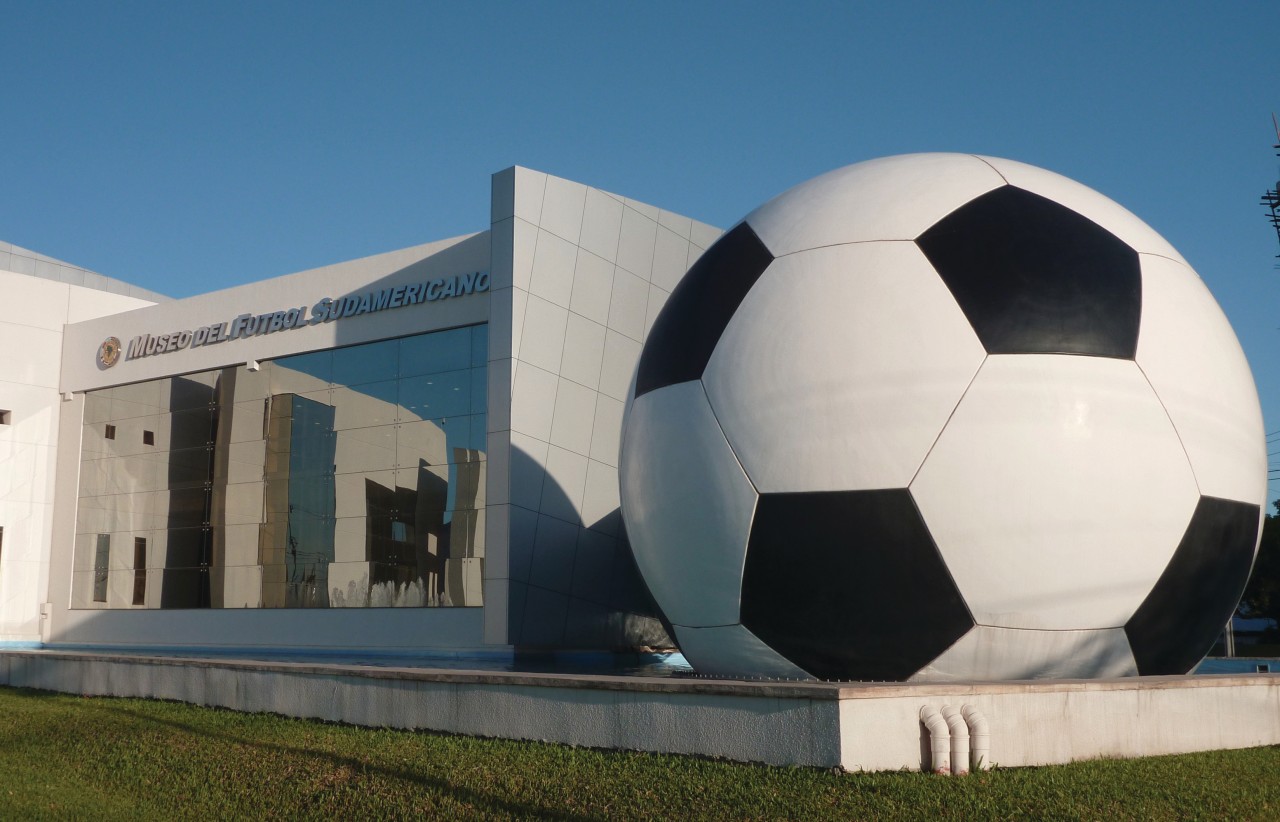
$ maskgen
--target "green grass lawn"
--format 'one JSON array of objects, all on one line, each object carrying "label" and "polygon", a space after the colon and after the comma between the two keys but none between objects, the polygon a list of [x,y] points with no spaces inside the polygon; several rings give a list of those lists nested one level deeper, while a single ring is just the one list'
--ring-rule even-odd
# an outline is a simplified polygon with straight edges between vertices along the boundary
[{"label": "green grass lawn", "polygon": [[1074,819],[1280,819],[1280,747],[1135,760],[1094,761],[1056,767],[1005,769],[958,779],[913,773],[845,774],[801,768],[774,768],[675,756],[595,751],[555,745],[360,728],[144,700],[95,698],[0,688],[0,819],[45,818],[122,819],[365,818],[752,819],[1033,818]]}]

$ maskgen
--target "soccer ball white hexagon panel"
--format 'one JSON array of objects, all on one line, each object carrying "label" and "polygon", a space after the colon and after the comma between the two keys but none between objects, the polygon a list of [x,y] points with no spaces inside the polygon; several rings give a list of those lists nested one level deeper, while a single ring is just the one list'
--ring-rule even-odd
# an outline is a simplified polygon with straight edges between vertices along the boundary
[{"label": "soccer ball white hexagon panel", "polygon": [[818,177],[761,206],[708,250],[673,292],[644,345],[620,456],[623,511],[636,559],[694,666],[716,674],[805,675],[830,679],[934,679],[1182,673],[1199,660],[1235,607],[1257,548],[1266,457],[1256,392],[1234,336],[1208,292],[1168,243],[1123,208],[1073,181],[1020,163],[962,155],[918,155],[873,161]]},{"label": "soccer ball white hexagon panel", "polygon": [[757,496],[724,437],[709,406],[701,382],[691,381],[641,396],[631,403],[622,450],[631,456],[620,469],[620,484],[634,491],[622,505],[629,532],[645,534],[647,551],[636,552],[637,564],[653,596],[666,604],[662,611],[673,624],[689,626],[723,625],[737,623],[739,594],[735,588],[723,584],[725,576],[741,577],[750,526]]},{"label": "soccer ball white hexagon panel", "polygon": [[[1143,318],[1136,360],[1173,421],[1195,473],[1201,493],[1211,496],[1253,502],[1265,507],[1267,458],[1258,442],[1266,440],[1260,405],[1251,399],[1255,389],[1247,360],[1228,322],[1206,287],[1188,266],[1163,257],[1142,255],[1143,287]],[[1188,315],[1195,317],[1194,331],[1188,327]]]},{"label": "soccer ball white hexagon panel", "polygon": [[1006,181],[984,159],[970,155],[937,153],[896,156],[876,159],[837,169],[800,184],[770,200],[747,216],[745,221],[776,257],[804,250],[847,243],[884,240],[911,241],[950,212],[981,195],[1004,185]]},{"label": "soccer ball white hexagon panel", "polygon": [[756,489],[762,493],[906,487],[986,356],[984,349],[952,297],[914,243],[868,242],[813,249],[776,259],[763,274],[730,320],[702,376],[714,413]]},{"label": "soccer ball white hexagon panel", "polygon": [[950,573],[978,624],[997,627],[1060,630],[1122,627],[1169,562],[1200,497],[1190,466],[1166,411],[1132,360],[1035,354],[989,356],[909,488]]}]

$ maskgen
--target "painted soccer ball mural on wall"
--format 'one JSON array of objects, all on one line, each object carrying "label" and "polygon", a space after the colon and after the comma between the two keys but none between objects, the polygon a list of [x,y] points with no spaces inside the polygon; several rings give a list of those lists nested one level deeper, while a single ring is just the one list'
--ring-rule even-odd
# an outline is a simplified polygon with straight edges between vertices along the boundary
[{"label": "painted soccer ball mural on wall", "polygon": [[1012,161],[967,155],[931,154],[884,158],[839,169],[799,185],[758,208],[707,250],[671,295],[644,346],[624,424],[620,470],[624,519],[638,565],[694,668],[709,674],[865,680],[1000,679],[1186,673],[1206,652],[1238,603],[1256,552],[1266,483],[1265,439],[1256,388],[1235,334],[1204,284],[1173,247],[1131,213],[1091,189],[1047,171]]}]

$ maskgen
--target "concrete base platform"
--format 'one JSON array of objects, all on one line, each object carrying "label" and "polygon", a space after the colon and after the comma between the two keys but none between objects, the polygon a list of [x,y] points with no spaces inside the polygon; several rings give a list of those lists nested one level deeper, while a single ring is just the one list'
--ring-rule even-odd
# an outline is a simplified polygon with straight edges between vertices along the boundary
[{"label": "concrete base platform", "polygon": [[928,766],[928,741],[918,715],[922,707],[974,705],[989,720],[991,763],[1003,766],[1041,765],[1101,757],[1131,757],[1280,744],[1280,674],[1128,678],[1107,680],[932,684],[850,684],[782,683],[370,667],[349,665],[176,658],[42,650],[0,651],[0,684],[90,695],[172,699],[196,704],[376,726],[431,730],[479,736],[549,741],[581,746],[701,755],[782,765],[839,766],[847,770],[919,769]]}]

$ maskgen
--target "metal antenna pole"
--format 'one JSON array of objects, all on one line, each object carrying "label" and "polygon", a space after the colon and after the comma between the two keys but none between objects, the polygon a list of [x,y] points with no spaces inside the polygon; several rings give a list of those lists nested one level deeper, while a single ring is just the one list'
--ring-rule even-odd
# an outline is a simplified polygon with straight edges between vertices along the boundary
[{"label": "metal antenna pole", "polygon": [[[1276,230],[1278,240],[1280,240],[1280,181],[1275,186],[1264,193],[1261,204],[1269,210],[1268,220]],[[1280,123],[1273,112],[1272,116],[1273,126],[1276,131],[1276,138],[1277,142],[1274,147],[1277,152],[1277,156],[1280,156]],[[1279,253],[1276,258],[1280,258]]]}]

